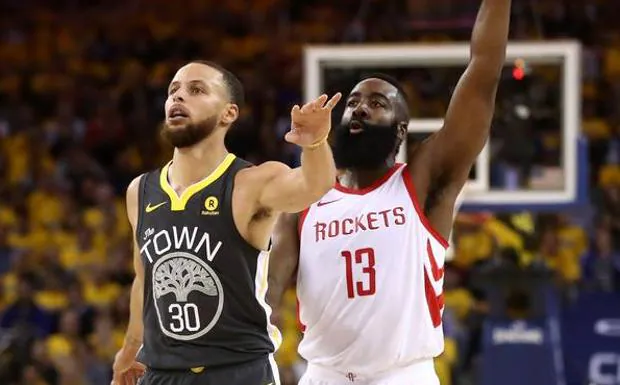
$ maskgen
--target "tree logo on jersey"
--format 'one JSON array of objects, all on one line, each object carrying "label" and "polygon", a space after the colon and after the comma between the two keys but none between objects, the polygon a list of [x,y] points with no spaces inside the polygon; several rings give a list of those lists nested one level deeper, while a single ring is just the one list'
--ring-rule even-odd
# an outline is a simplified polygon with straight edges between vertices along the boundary
[{"label": "tree logo on jersey", "polygon": [[208,197],[207,197],[204,203],[204,210],[200,213],[203,215],[218,215],[219,213],[218,209],[219,205],[219,202],[216,196],[210,196]]},{"label": "tree logo on jersey", "polygon": [[198,257],[185,252],[174,252],[165,255],[158,259],[154,265],[152,279],[154,300],[160,326],[162,331],[167,336],[179,340],[191,340],[201,337],[210,331],[217,322],[221,314],[223,306],[223,292],[221,283],[214,270],[204,261]]},{"label": "tree logo on jersey", "polygon": [[217,291],[214,280],[206,270],[198,263],[190,259],[177,257],[168,260],[160,266],[155,275],[155,296],[158,298],[169,293],[173,293],[177,302],[186,302],[190,292],[197,291],[209,296],[217,296]]}]

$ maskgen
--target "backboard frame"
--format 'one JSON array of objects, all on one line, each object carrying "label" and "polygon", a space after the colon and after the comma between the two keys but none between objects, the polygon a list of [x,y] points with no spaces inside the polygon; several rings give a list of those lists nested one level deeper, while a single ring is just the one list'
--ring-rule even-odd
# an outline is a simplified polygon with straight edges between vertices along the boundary
[{"label": "backboard frame", "polygon": [[[579,174],[582,168],[577,159],[583,151],[579,148],[579,135],[581,120],[581,44],[575,41],[554,41],[538,42],[509,42],[507,49],[506,62],[510,63],[517,59],[523,59],[532,64],[560,64],[562,68],[562,139],[563,147],[561,157],[565,182],[564,189],[555,191],[533,191],[529,190],[501,191],[489,189],[489,152],[487,144],[478,159],[476,180],[470,182],[466,187],[463,207],[491,208],[559,208],[565,206],[571,206],[582,200]],[[407,66],[416,67],[439,67],[449,65],[466,65],[469,60],[469,42],[447,44],[406,44],[307,46],[304,50],[304,96],[306,101],[319,97],[323,88],[323,68],[360,68],[379,67],[390,68]],[[440,129],[443,119],[415,119],[410,122],[409,132],[426,132]],[[401,148],[400,159],[404,156]]]}]

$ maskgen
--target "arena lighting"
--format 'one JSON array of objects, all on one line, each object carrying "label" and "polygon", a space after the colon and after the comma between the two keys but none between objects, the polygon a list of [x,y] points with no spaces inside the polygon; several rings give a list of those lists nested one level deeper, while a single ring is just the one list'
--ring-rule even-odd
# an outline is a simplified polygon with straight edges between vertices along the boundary
[{"label": "arena lighting", "polygon": [[526,65],[525,61],[521,58],[514,60],[514,67],[512,73],[514,79],[517,80],[523,80],[526,74]]},{"label": "arena lighting", "polygon": [[515,67],[513,70],[512,74],[514,79],[519,81],[524,79],[525,75],[525,73],[524,69],[519,67]]}]

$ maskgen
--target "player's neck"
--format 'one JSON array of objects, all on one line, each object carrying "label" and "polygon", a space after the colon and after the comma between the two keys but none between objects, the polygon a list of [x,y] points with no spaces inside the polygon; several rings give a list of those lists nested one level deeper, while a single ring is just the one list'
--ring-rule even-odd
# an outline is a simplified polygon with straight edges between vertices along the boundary
[{"label": "player's neck", "polygon": [[363,189],[373,185],[376,181],[380,179],[394,166],[395,162],[392,160],[388,160],[381,166],[374,169],[347,169],[339,176],[339,183],[345,187],[355,189]]},{"label": "player's neck", "polygon": [[223,138],[218,137],[217,133],[214,133],[201,142],[191,147],[180,149],[176,148],[173,155],[172,164],[170,165],[168,178],[171,185],[175,190],[183,190],[189,186],[205,178],[213,172],[221,163],[228,154],[228,152],[224,144]]}]

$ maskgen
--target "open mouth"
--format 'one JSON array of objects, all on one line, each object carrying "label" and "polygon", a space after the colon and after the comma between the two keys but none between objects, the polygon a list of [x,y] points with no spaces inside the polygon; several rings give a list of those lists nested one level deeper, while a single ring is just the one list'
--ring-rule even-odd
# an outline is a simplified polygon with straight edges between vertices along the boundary
[{"label": "open mouth", "polygon": [[168,116],[170,120],[179,120],[184,119],[189,117],[189,114],[183,107],[179,106],[173,106],[169,111]]},{"label": "open mouth", "polygon": [[349,132],[352,134],[356,134],[360,133],[364,131],[364,128],[362,123],[358,121],[351,121],[349,125]]}]

